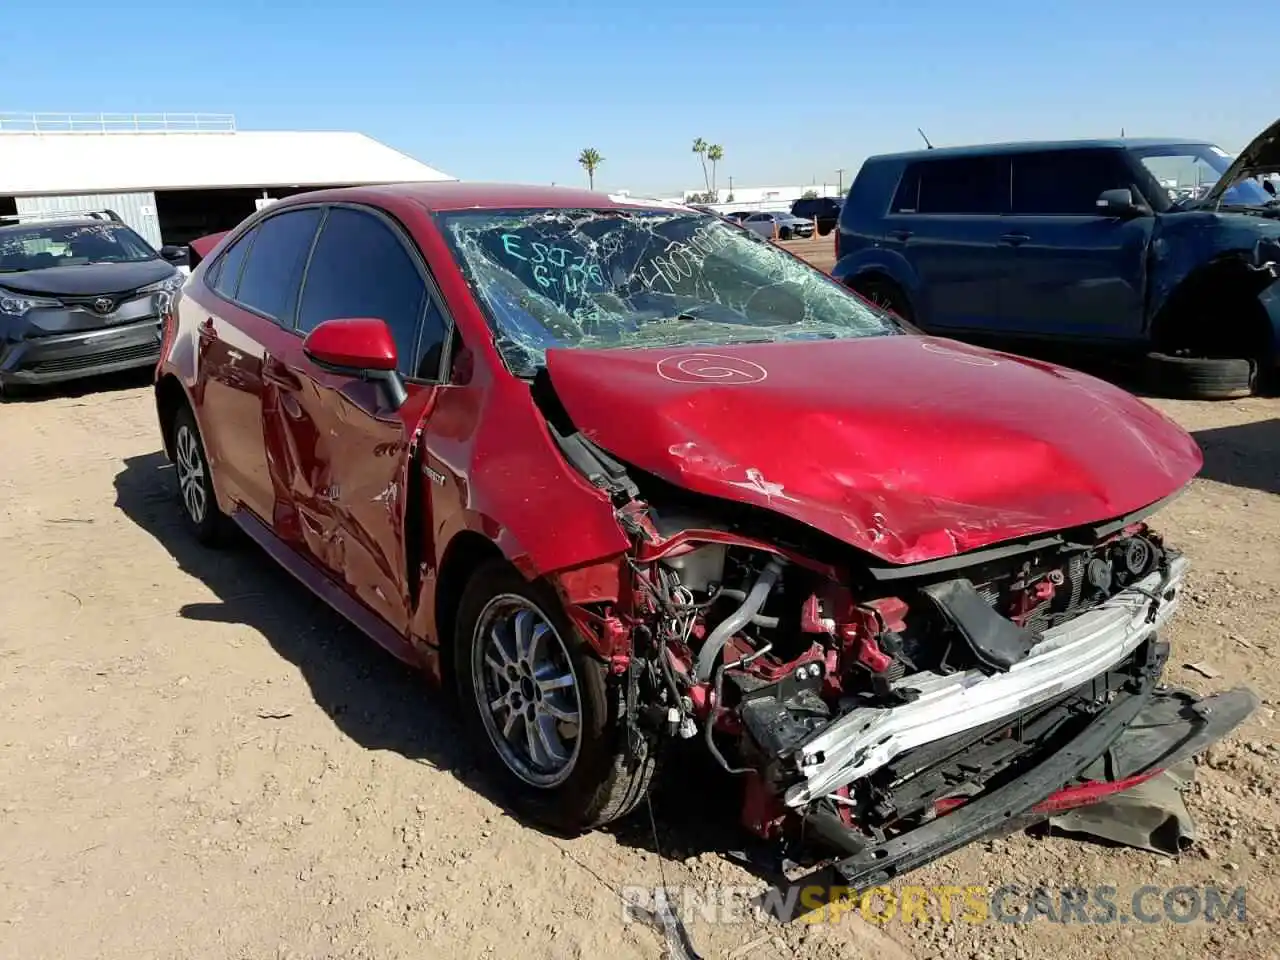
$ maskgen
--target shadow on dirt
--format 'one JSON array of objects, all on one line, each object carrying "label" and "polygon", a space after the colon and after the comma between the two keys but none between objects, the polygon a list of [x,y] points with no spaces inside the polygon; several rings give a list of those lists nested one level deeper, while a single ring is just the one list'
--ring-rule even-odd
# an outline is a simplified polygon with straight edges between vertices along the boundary
[{"label": "shadow on dirt", "polygon": [[[429,686],[421,675],[393,658],[308,591],[243,536],[217,551],[200,545],[186,529],[176,501],[172,468],[160,451],[128,459],[114,481],[117,508],[165,548],[183,571],[205,584],[218,599],[181,606],[180,615],[189,620],[245,624],[260,632],[277,652],[301,671],[316,702],[344,733],[367,750],[388,750],[446,771],[520,820],[502,800],[480,762],[483,758],[469,746],[450,696]],[[666,778],[679,787],[660,784],[652,804],[659,823],[660,851],[669,857],[730,849],[743,838],[734,828],[738,801],[712,801],[694,768],[701,757],[675,763],[676,776]],[[644,806],[610,830],[623,843],[653,852],[655,845],[648,809]],[[717,783],[716,771],[709,771],[707,784]]]},{"label": "shadow on dirt", "polygon": [[1222,483],[1280,495],[1280,417],[1266,420],[1226,427],[1196,431],[1193,435],[1203,451],[1205,464],[1199,476]]},{"label": "shadow on dirt", "polygon": [[45,386],[7,387],[0,398],[0,404],[36,404],[57,399],[74,399],[104,396],[149,385],[154,375],[151,365],[132,370],[102,375]]},{"label": "shadow on dirt", "polygon": [[260,632],[281,656],[298,667],[319,706],[347,736],[367,749],[392,751],[447,771],[490,796],[489,789],[479,783],[477,765],[464,745],[461,726],[455,721],[448,697],[432,689],[418,673],[393,658],[318,599],[244,537],[232,537],[232,542],[218,550],[202,547],[186,529],[174,491],[173,469],[160,451],[128,459],[114,481],[117,507],[165,548],[183,571],[205,584],[218,599],[182,605],[179,615],[190,620],[246,624]]}]

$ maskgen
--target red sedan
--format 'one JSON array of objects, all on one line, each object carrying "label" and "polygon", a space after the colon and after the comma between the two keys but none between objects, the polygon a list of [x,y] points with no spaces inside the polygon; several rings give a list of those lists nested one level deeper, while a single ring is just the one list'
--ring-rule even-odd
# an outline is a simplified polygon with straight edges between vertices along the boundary
[{"label": "red sedan", "polygon": [[376,641],[457,689],[477,741],[518,808],[562,829],[590,828],[626,814],[642,799],[669,741],[696,737],[709,758],[743,780],[743,824],[767,839],[814,841],[841,853],[842,884],[853,888],[914,867],[1021,815],[1070,806],[1138,782],[1231,729],[1254,706],[1251,693],[1226,694],[1204,710],[1188,694],[1157,687],[1167,650],[1156,634],[1177,607],[1187,561],[1146,524],[1149,516],[1187,485],[1202,463],[1194,441],[1165,417],[1123,391],[1071,370],[913,333],[789,253],[708,213],[566,189],[446,183],[335,190],[296,195],[260,211],[229,233],[192,244],[198,263],[169,313],[155,390],[162,434],[191,531],[210,545],[235,526]]}]

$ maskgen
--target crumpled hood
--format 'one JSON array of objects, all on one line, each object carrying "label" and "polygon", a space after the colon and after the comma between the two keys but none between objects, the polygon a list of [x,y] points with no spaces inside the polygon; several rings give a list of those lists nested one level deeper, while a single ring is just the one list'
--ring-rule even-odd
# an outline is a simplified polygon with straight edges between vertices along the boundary
[{"label": "crumpled hood", "polygon": [[1202,199],[1199,206],[1209,206],[1215,204],[1224,193],[1242,179],[1248,177],[1280,172],[1280,119],[1277,119],[1251,142],[1238,156]]},{"label": "crumpled hood", "polygon": [[890,336],[853,340],[694,348],[547,351],[547,370],[554,389],[577,429],[615,457],[691,491],[764,507],[808,524],[889,563],[912,563],[949,556],[1010,539],[1114,519],[1176,492],[1199,471],[1203,458],[1192,437],[1162,414],[1118,388],[1076,371],[938,338]]},{"label": "crumpled hood", "polygon": [[138,262],[82,264],[11,273],[0,272],[0,287],[21,293],[58,296],[88,296],[129,292],[147,284],[163,280],[175,273],[175,268],[162,258]]}]

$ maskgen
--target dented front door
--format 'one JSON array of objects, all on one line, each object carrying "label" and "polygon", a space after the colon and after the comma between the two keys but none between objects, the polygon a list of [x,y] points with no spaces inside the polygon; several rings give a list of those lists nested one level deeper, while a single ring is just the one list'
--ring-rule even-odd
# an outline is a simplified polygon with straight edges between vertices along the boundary
[{"label": "dented front door", "polygon": [[376,384],[317,370],[300,351],[278,359],[283,369],[277,380],[275,409],[268,412],[273,481],[276,491],[275,532],[324,569],[339,584],[403,635],[407,633],[411,614],[405,522],[409,496],[410,445],[415,428],[433,401],[435,386],[408,384],[409,401],[398,411],[390,410]]}]

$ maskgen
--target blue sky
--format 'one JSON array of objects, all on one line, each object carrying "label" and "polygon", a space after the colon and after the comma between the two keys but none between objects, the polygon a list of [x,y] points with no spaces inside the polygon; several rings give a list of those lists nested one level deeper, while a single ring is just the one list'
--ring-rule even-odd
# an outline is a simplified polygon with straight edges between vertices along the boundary
[{"label": "blue sky", "polygon": [[358,129],[463,179],[585,183],[576,159],[581,147],[595,146],[605,158],[597,186],[658,191],[700,186],[702,174],[689,146],[697,135],[724,146],[720,184],[832,183],[843,166],[845,184],[865,155],[917,146],[920,125],[935,144],[1045,137],[1171,135],[1206,137],[1238,150],[1280,112],[1279,22],[1266,5],[1218,7],[1200,0],[1076,0],[1056,5],[996,0],[839,3],[810,0],[621,0],[595,5],[552,0],[465,0],[458,2],[209,0],[205,3],[69,0],[54,6],[8,3],[0,52],[0,111],[201,111],[234,113],[241,129]]}]

